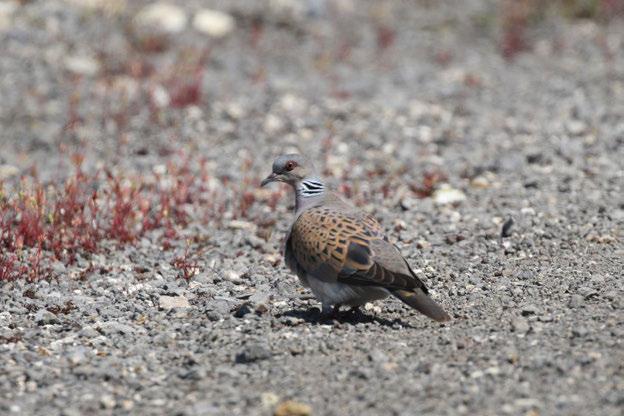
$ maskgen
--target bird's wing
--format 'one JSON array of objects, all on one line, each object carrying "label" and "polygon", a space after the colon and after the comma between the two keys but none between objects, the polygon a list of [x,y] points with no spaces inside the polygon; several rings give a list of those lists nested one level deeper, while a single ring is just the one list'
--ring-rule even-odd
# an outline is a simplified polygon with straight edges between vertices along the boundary
[{"label": "bird's wing", "polygon": [[396,247],[384,238],[383,229],[375,219],[358,211],[336,209],[326,206],[320,206],[304,211],[293,225],[286,246],[287,261],[292,270],[299,270],[323,281],[344,283],[363,286],[378,286],[394,290],[411,290],[419,288],[426,292],[424,284],[414,275]]}]

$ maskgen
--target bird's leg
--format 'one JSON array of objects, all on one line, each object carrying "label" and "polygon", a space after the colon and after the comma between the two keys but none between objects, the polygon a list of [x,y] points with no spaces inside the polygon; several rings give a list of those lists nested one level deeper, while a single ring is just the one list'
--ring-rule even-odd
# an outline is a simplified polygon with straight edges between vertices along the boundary
[{"label": "bird's leg", "polygon": [[340,305],[338,304],[331,306],[333,305],[327,304],[322,304],[321,317],[324,319],[330,320],[338,318]]},{"label": "bird's leg", "polygon": [[360,314],[362,313],[360,309],[360,306],[352,306],[349,310],[348,312],[355,315]]},{"label": "bird's leg", "polygon": [[361,320],[366,318],[368,316],[360,309],[360,305],[356,306],[353,306],[348,310],[349,316],[350,314],[352,318],[356,320]]}]

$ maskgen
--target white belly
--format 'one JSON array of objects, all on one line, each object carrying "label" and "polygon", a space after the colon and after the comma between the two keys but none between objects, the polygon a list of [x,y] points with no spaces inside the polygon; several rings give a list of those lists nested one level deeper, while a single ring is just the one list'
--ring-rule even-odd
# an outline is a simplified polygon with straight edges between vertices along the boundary
[{"label": "white belly", "polygon": [[389,293],[386,289],[372,286],[356,286],[339,283],[331,283],[320,280],[312,276],[308,275],[306,280],[308,285],[316,297],[320,300],[323,305],[335,305],[339,304],[353,306],[359,306],[369,302],[387,297]]}]

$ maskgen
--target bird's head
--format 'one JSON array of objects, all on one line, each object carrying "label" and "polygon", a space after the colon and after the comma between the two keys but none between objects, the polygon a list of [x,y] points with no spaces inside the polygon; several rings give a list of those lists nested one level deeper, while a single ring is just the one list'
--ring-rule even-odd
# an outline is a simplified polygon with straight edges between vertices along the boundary
[{"label": "bird's head", "polygon": [[294,187],[296,187],[298,183],[306,178],[313,176],[315,172],[313,165],[308,159],[301,155],[297,154],[286,154],[276,158],[272,166],[272,173],[260,183],[262,187],[272,182],[282,182],[287,183]]}]

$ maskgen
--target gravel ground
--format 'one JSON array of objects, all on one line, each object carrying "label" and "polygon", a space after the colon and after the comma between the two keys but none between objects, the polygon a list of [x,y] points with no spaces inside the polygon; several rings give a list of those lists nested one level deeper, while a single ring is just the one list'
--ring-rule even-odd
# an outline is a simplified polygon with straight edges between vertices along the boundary
[{"label": "gravel ground", "polygon": [[[73,151],[85,154],[85,168],[152,174],[181,152],[206,157],[211,175],[231,178],[231,183],[264,178],[275,155],[295,149],[310,155],[327,171],[328,180],[376,216],[454,320],[440,326],[392,299],[366,307],[365,316],[319,321],[319,305],[278,260],[281,239],[291,220],[292,196],[286,192],[274,211],[264,202],[261,189],[246,219],[226,212],[218,225],[196,221],[180,233],[204,238],[206,247],[197,274],[187,283],[170,264],[176,250],[162,250],[159,230],[130,246],[107,245],[105,249],[72,265],[53,264],[56,280],[0,284],[0,414],[106,414],[257,415],[274,414],[362,415],[395,414],[621,415],[624,410],[624,230],[624,20],[618,17],[604,23],[547,16],[525,33],[533,48],[506,61],[500,54],[497,6],[485,1],[405,2],[297,1],[178,1],[161,16],[147,13],[145,1],[49,0],[0,3],[0,145],[0,177],[9,182],[35,168],[42,180],[56,181],[70,174],[64,162]],[[428,172],[446,178],[433,195],[419,198],[414,191]],[[234,18],[234,28],[225,17],[198,19],[202,8],[223,10]],[[238,198],[236,186],[223,186],[224,198]],[[502,225],[512,217],[514,225],[501,237]],[[203,77],[196,75],[203,58]]]}]

